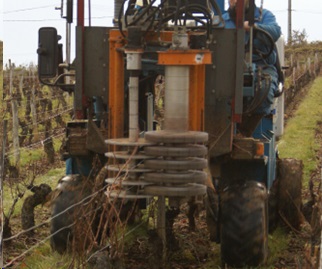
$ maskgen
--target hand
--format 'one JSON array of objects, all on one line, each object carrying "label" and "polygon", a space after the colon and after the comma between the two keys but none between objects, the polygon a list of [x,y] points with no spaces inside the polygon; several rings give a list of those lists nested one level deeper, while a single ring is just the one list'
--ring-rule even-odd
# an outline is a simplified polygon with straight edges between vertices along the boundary
[{"label": "hand", "polygon": [[248,31],[250,30],[249,21],[244,21],[244,28],[247,32]]}]

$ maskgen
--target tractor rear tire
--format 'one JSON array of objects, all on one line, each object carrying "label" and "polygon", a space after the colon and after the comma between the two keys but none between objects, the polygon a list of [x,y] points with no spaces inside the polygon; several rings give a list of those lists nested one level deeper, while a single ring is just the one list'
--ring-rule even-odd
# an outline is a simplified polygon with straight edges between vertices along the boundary
[{"label": "tractor rear tire", "polygon": [[267,206],[267,194],[266,187],[260,183],[253,181],[249,181],[242,185],[236,185],[229,187],[223,191],[221,203],[221,255],[223,264],[235,267],[252,266],[257,266],[266,262],[268,251],[268,229]]},{"label": "tractor rear tire", "polygon": [[293,229],[300,230],[301,226],[305,220],[302,213],[302,187],[303,165],[303,161],[289,158],[284,159],[280,159],[278,162],[278,213],[282,218],[282,222],[285,223]]},{"label": "tractor rear tire", "polygon": [[213,242],[220,243],[220,230],[219,209],[219,199],[218,195],[213,188],[207,187],[207,194],[205,202],[206,202],[206,220],[208,231],[210,236],[210,240]]},{"label": "tractor rear tire", "polygon": [[58,253],[62,254],[71,249],[71,245],[74,234],[74,224],[77,219],[84,213],[83,211],[82,204],[78,204],[82,200],[88,195],[90,194],[90,189],[85,183],[81,176],[77,175],[68,175],[60,180],[57,188],[56,189],[57,195],[52,202],[52,208],[51,217],[52,217],[50,230],[51,234],[50,244],[53,250],[57,251]]}]

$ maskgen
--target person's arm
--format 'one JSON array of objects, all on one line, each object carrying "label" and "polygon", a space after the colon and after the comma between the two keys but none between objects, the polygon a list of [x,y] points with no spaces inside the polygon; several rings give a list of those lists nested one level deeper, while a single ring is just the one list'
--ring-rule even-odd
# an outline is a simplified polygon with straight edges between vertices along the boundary
[{"label": "person's arm", "polygon": [[255,24],[256,27],[260,28],[265,31],[269,33],[272,37],[275,42],[278,40],[281,35],[281,29],[279,25],[277,24],[275,16],[273,13],[267,10],[263,10],[262,19],[260,22],[256,23]]}]

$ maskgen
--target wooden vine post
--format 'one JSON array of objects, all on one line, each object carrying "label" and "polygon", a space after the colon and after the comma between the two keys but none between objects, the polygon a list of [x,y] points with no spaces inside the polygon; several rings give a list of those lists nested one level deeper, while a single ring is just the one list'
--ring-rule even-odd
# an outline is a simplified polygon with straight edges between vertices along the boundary
[{"label": "wooden vine post", "polygon": [[3,234],[4,220],[2,215],[3,209],[3,186],[4,172],[5,154],[6,150],[7,130],[7,120],[4,120],[3,125],[3,133],[2,146],[2,150],[0,158],[0,215],[0,222],[1,220],[0,227],[1,228],[0,235],[0,266],[2,269],[3,265]]},{"label": "wooden vine post", "polygon": [[35,87],[36,89],[35,81],[35,77],[33,69],[32,72],[32,86],[31,93],[30,106],[31,110],[33,127],[34,141],[38,141],[39,139],[37,121],[37,115],[36,102]]},{"label": "wooden vine post", "polygon": [[18,106],[16,98],[16,93],[14,92],[13,83],[13,68],[11,64],[11,60],[9,59],[10,78],[10,82],[9,87],[11,97],[12,115],[12,137],[14,153],[14,165],[19,168],[20,156],[19,133],[19,129],[18,110]]}]

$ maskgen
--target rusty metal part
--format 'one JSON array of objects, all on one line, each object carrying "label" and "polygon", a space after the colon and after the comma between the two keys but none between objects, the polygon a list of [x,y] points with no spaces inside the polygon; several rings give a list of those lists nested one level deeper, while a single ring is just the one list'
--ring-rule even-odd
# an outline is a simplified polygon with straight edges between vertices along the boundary
[{"label": "rusty metal part", "polygon": [[154,170],[177,170],[181,171],[194,170],[199,170],[203,169],[207,167],[207,161],[206,159],[198,158],[188,158],[180,160],[178,159],[172,160],[174,159],[165,160],[161,159],[157,159],[149,160],[145,161],[145,167]]},{"label": "rusty metal part", "polygon": [[151,169],[147,169],[143,164],[139,165],[135,164],[127,164],[129,165],[123,164],[118,164],[120,165],[115,164],[113,165],[108,165],[108,170],[113,172],[130,173],[143,173],[150,172],[154,171]]},{"label": "rusty metal part", "polygon": [[143,146],[148,145],[154,145],[142,139],[133,142],[128,138],[120,138],[108,140],[105,143],[123,149],[121,150],[106,153],[105,156],[110,159],[110,163],[107,167],[109,173],[109,177],[105,181],[109,186],[106,194],[113,199],[123,198],[130,199],[145,199],[151,196],[144,193],[144,187],[152,183],[145,182],[143,174],[150,172],[154,172],[155,171],[144,166],[143,161],[154,157],[144,155]]},{"label": "rusty metal part", "polygon": [[145,194],[141,191],[134,192],[132,193],[127,190],[116,191],[112,190],[114,191],[106,191],[105,193],[108,197],[112,198],[127,199],[133,200],[140,199],[146,199],[151,198],[151,195]]},{"label": "rusty metal part", "polygon": [[172,157],[198,157],[205,156],[207,153],[207,149],[205,146],[201,145],[196,145],[186,144],[188,145],[171,146],[173,147],[167,146],[156,146],[146,147],[144,152],[148,155],[153,156],[159,157],[157,156]]},{"label": "rusty metal part", "polygon": [[203,172],[199,171],[186,171],[188,172],[178,173],[146,173],[144,177],[146,182],[156,183],[160,183],[161,182],[165,184],[179,184],[192,183],[205,184],[205,183],[207,179],[207,174]]},{"label": "rusty metal part", "polygon": [[159,143],[157,146],[145,147],[145,154],[157,157],[158,158],[145,160],[144,163],[146,168],[157,171],[150,173],[145,173],[145,181],[154,183],[158,185],[146,186],[144,189],[147,194],[170,197],[184,197],[206,194],[206,187],[204,186],[207,176],[202,170],[207,167],[207,160],[198,156],[206,156],[207,150],[205,146],[197,144],[207,141],[208,134],[201,132],[179,132],[167,130],[146,133],[145,138],[154,142]]},{"label": "rusty metal part", "polygon": [[234,138],[233,142],[232,159],[249,160],[256,159],[265,161],[265,157],[264,155],[258,156],[257,153],[258,146],[263,143],[258,139],[242,137],[243,138]]},{"label": "rusty metal part", "polygon": [[117,138],[115,139],[109,139],[105,141],[108,145],[123,146],[135,147],[136,146],[140,147],[147,146],[151,146],[156,144],[143,138],[139,138],[138,141],[134,142],[131,141],[127,138]]},{"label": "rusty metal part", "polygon": [[125,186],[142,186],[151,185],[151,183],[144,181],[132,181],[125,177],[120,177],[122,178],[109,178],[105,180],[106,183],[111,184],[119,184]]},{"label": "rusty metal part", "polygon": [[176,143],[194,144],[207,142],[208,138],[208,133],[202,132],[191,131],[183,132],[175,132],[168,130],[161,130],[163,131],[151,132],[146,132],[145,135],[145,139],[151,142],[152,143]]},{"label": "rusty metal part", "polygon": [[89,120],[88,123],[88,131],[86,139],[86,148],[90,150],[97,153],[103,154],[108,151],[107,145],[104,142],[104,137],[102,133],[102,132],[92,120]]},{"label": "rusty metal part", "polygon": [[161,186],[157,185],[151,186],[146,186],[144,190],[146,194],[158,196],[173,197],[180,197],[195,196],[202,195],[206,193],[206,186],[198,184],[188,184],[186,185],[178,186],[174,188],[173,186]]},{"label": "rusty metal part", "polygon": [[109,152],[105,154],[106,157],[119,159],[130,160],[128,159],[141,160],[150,159],[154,157],[148,156],[143,154],[143,152],[140,152],[140,154],[131,154],[131,152],[125,151],[118,151],[116,152]]}]

